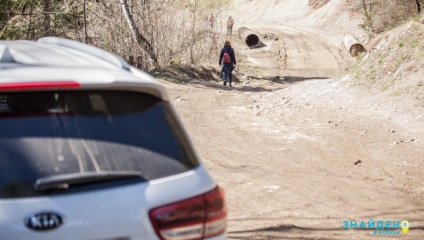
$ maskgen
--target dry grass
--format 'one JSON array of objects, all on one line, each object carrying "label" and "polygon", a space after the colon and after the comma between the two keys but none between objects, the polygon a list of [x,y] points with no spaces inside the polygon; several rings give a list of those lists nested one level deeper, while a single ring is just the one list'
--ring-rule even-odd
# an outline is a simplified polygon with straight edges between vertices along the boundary
[{"label": "dry grass", "polygon": [[374,41],[373,46],[371,46],[370,53],[358,56],[358,63],[350,71],[353,77],[353,81],[356,85],[365,86],[374,92],[387,94],[391,96],[406,97],[410,96],[421,102],[424,98],[424,25],[416,21],[412,21],[402,26],[386,32],[377,37]]},{"label": "dry grass", "polygon": [[[369,14],[369,19],[365,19],[368,23],[369,27],[373,29],[374,33],[380,33],[391,29],[398,26],[410,18],[410,17],[418,14],[418,10],[416,1],[412,0],[367,0],[367,12],[365,15]],[[424,7],[424,0],[419,0],[422,7]],[[368,16],[365,17],[368,18]]]}]

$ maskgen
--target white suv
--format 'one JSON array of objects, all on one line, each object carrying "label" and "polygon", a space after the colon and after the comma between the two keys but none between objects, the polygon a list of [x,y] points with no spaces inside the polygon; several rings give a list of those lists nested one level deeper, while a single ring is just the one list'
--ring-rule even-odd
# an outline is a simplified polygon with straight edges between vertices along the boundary
[{"label": "white suv", "polygon": [[28,41],[0,41],[0,240],[64,240],[68,239],[89,240],[119,240],[158,239],[168,240],[197,239],[226,239],[227,213],[223,192],[207,172],[196,153],[162,86],[149,75],[128,65],[125,61],[106,51],[74,41],[57,38],[42,38],[36,42]]}]

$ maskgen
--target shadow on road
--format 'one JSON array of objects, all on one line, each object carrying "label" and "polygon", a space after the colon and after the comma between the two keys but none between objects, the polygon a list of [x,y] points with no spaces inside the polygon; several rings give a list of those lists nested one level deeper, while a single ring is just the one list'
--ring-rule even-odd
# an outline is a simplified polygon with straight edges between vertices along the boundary
[{"label": "shadow on road", "polygon": [[[292,233],[299,235],[309,235],[315,232],[337,232],[342,231],[344,232],[348,230],[341,227],[337,228],[319,228],[301,227],[294,225],[286,225],[282,225],[248,230],[236,231],[228,231],[228,239],[258,239],[259,235],[261,239],[277,239],[274,233],[279,233],[279,239],[282,238],[280,234],[286,232],[287,234]],[[307,237],[284,237],[284,239],[297,239],[301,240],[318,239],[314,237],[309,238]],[[412,227],[408,230],[412,231],[417,230],[424,231],[424,226],[418,226],[416,227]],[[353,229],[356,231],[372,231],[375,229]],[[244,234],[255,234],[250,238]],[[327,239],[325,238],[318,238],[321,239]],[[394,229],[388,229],[391,230],[396,230]]]},{"label": "shadow on road", "polygon": [[278,84],[273,86],[265,84],[262,87],[261,85],[253,86],[240,84],[240,80],[236,77],[233,81],[235,84],[231,87],[227,86],[223,86],[222,80],[200,81],[190,81],[184,83],[192,83],[204,86],[208,88],[214,88],[226,91],[230,91],[253,92],[270,92],[279,90],[287,88],[291,84],[298,82],[310,80],[328,79],[329,78],[317,77],[303,77],[295,76],[273,77],[264,77],[262,78],[250,76],[246,79],[252,79],[261,81],[261,80]]},{"label": "shadow on road", "polygon": [[[156,78],[179,84],[195,84],[202,85],[209,88],[215,88],[227,91],[259,92],[268,92],[283,89],[289,86],[287,85],[310,80],[329,79],[326,77],[313,77],[291,76],[272,76],[268,77],[246,76],[242,76],[246,81],[242,81],[239,73],[235,72],[233,74],[233,87],[223,86],[221,78],[221,73],[219,69],[208,67],[198,67],[190,66],[177,65],[161,69],[156,69],[149,73]],[[261,86],[261,80],[265,83],[277,83],[282,85],[280,86],[275,86],[270,87],[265,85]],[[248,84],[249,80],[257,81],[255,85]]]},{"label": "shadow on road", "polygon": [[258,49],[262,48],[267,47],[267,45],[261,41],[260,41],[258,45],[254,47],[250,48],[251,49]]},{"label": "shadow on road", "polygon": [[310,80],[315,80],[326,79],[330,79],[327,77],[310,77],[292,76],[282,76],[264,77],[248,76],[248,79],[261,80],[265,80],[275,82],[288,83],[292,83]]}]

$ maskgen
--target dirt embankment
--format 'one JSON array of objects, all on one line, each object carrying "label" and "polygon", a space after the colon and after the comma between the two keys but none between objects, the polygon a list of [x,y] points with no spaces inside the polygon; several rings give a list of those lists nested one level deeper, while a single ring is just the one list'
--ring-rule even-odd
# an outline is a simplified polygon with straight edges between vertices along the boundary
[{"label": "dirt embankment", "polygon": [[409,23],[382,34],[372,39],[368,45],[369,53],[359,57],[356,65],[349,70],[351,78],[350,83],[356,86],[360,86],[364,87],[369,91],[388,99],[392,99],[398,101],[410,101],[404,103],[405,107],[415,107],[417,106],[424,107],[424,25],[416,21],[410,21]]}]

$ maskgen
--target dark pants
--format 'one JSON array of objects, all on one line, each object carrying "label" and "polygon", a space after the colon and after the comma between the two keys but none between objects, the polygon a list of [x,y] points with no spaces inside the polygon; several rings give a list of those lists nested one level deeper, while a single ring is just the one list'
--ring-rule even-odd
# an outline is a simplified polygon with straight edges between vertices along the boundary
[{"label": "dark pants", "polygon": [[233,63],[223,63],[222,68],[222,73],[223,81],[226,82],[227,80],[227,76],[229,81],[230,85],[232,82],[232,72],[234,68],[233,65]]},{"label": "dark pants", "polygon": [[231,36],[232,34],[232,26],[227,26],[227,36]]}]

